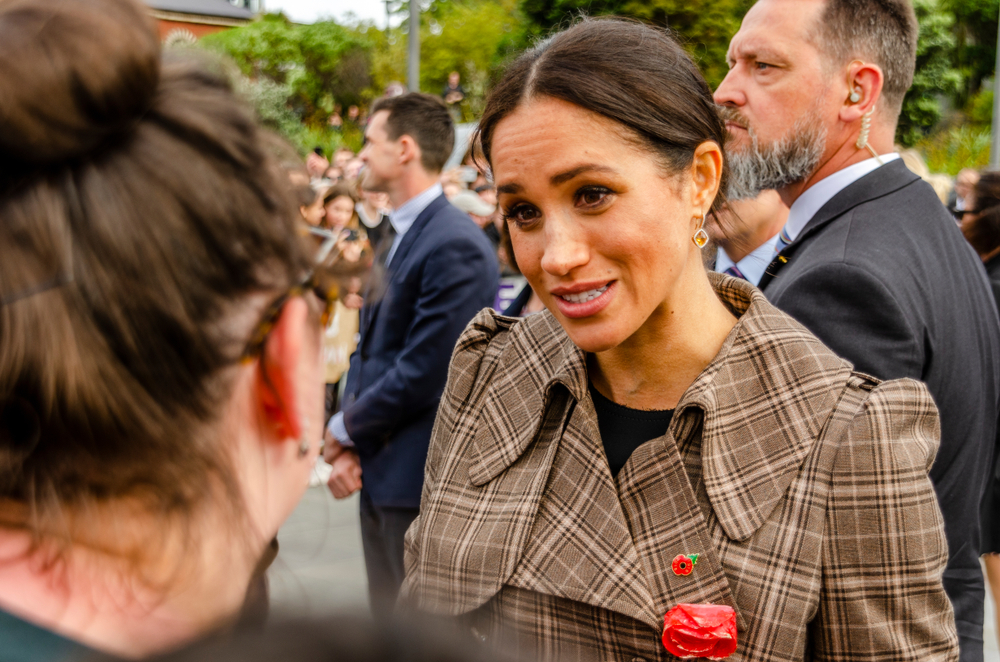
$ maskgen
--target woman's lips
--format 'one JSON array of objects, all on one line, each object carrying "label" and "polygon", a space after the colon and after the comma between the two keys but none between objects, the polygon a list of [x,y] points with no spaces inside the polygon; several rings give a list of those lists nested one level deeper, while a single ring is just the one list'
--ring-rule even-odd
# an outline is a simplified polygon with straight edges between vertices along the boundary
[{"label": "woman's lips", "polygon": [[616,288],[616,281],[612,281],[602,286],[585,291],[571,294],[553,294],[557,308],[567,318],[576,319],[588,317],[597,314],[607,306],[614,296]]}]

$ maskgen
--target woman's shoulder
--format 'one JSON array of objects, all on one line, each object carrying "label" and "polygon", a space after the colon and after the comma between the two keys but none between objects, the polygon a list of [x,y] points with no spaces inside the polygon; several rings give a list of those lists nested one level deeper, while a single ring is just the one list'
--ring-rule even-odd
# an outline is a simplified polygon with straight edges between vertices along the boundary
[{"label": "woman's shoulder", "polygon": [[881,473],[911,471],[924,478],[930,469],[940,444],[940,417],[934,400],[925,384],[909,378],[882,381],[865,374],[854,372],[848,382],[841,413],[850,417],[848,433],[842,437],[842,444],[850,448],[850,452],[846,454],[841,450],[838,464],[848,463],[856,470],[860,464],[868,464],[867,469]]},{"label": "woman's shoulder", "polygon": [[491,389],[496,393],[517,390],[519,398],[533,399],[568,363],[583,366],[581,352],[574,346],[557,321],[546,311],[524,318],[503,316],[491,309],[483,309],[469,323],[457,341],[450,364],[447,383],[438,412],[438,420],[451,428],[472,417],[479,418],[481,406]]}]

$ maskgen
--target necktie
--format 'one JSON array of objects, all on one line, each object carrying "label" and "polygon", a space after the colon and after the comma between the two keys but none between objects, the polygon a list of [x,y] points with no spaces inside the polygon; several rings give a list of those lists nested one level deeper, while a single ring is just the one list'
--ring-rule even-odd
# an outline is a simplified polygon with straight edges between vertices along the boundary
[{"label": "necktie", "polygon": [[782,228],[781,232],[780,232],[776,241],[775,248],[775,254],[779,254],[783,251],[785,247],[792,243],[792,239],[788,235],[785,228]]},{"label": "necktie", "polygon": [[730,267],[723,271],[724,274],[735,277],[740,279],[747,280],[747,279],[738,268],[738,267],[734,265]]}]

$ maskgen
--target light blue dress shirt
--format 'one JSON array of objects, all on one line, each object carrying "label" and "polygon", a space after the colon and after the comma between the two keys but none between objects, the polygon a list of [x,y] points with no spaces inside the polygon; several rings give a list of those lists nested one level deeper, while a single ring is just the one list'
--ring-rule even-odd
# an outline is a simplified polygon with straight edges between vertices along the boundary
[{"label": "light blue dress shirt", "polygon": [[[442,185],[437,183],[411,198],[390,214],[389,220],[396,233],[385,263],[388,266],[405,234],[412,226],[421,213],[435,200],[443,193]],[[332,436],[343,446],[348,447],[355,446],[346,429],[343,412],[338,412],[331,419],[327,427]]]}]

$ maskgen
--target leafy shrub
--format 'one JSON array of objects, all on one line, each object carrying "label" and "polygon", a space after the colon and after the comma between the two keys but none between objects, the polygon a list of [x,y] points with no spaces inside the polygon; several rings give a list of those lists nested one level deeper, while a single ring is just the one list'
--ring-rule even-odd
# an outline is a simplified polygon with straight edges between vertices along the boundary
[{"label": "leafy shrub", "polygon": [[991,134],[989,128],[984,129],[966,125],[954,127],[931,135],[918,142],[916,147],[924,156],[931,172],[948,174],[954,176],[963,168],[969,167],[978,169],[985,168],[989,162],[991,143]]}]

